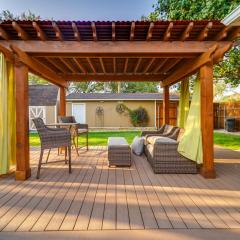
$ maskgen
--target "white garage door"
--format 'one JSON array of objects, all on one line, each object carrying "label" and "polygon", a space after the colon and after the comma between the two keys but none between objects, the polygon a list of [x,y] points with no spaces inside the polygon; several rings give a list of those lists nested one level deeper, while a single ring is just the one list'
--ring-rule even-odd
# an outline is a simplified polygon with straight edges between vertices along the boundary
[{"label": "white garage door", "polygon": [[74,103],[73,105],[72,103],[72,114],[75,118],[78,123],[86,123],[86,108],[85,104],[78,103]]},{"label": "white garage door", "polygon": [[46,115],[45,106],[30,106],[29,109],[29,126],[30,130],[36,130],[36,129],[32,120],[32,119],[37,118],[39,117],[43,119],[44,122],[46,122]]}]

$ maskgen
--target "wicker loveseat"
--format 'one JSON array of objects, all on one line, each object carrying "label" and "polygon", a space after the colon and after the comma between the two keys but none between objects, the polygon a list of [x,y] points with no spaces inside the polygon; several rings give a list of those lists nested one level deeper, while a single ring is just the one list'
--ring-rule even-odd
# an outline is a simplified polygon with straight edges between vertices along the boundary
[{"label": "wicker loveseat", "polygon": [[155,173],[197,173],[197,164],[181,155],[177,150],[179,141],[182,136],[184,130],[179,128],[175,128],[169,136],[169,137],[164,136],[161,134],[156,135],[152,134],[146,135],[145,144],[144,150],[146,155],[147,159],[151,165],[154,172]]}]

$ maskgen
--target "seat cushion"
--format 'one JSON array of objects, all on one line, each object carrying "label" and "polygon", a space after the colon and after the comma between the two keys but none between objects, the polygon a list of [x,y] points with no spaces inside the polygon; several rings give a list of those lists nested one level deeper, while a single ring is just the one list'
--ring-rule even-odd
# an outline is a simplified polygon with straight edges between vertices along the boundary
[{"label": "seat cushion", "polygon": [[128,143],[124,137],[109,137],[108,140],[108,147],[109,149],[114,148],[129,148],[129,144]]},{"label": "seat cushion", "polygon": [[144,143],[145,139],[142,137],[140,137],[136,136],[133,140],[132,145],[131,143],[131,148],[133,153],[139,156],[143,153],[144,147]]},{"label": "seat cushion", "polygon": [[152,145],[156,144],[167,143],[176,143],[176,140],[166,137],[156,136],[151,136],[147,138],[147,142]]}]

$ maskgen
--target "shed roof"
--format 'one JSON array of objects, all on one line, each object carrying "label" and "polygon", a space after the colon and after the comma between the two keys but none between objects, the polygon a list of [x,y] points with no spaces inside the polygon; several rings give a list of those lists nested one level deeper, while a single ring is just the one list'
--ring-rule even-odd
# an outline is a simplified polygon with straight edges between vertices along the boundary
[{"label": "shed roof", "polygon": [[[78,100],[87,101],[108,100],[106,101],[121,100],[163,100],[163,94],[161,93],[71,93],[66,97],[67,101],[74,101]],[[170,100],[178,100],[179,98],[180,97],[176,94],[170,94]]]},{"label": "shed roof", "polygon": [[55,106],[57,102],[58,92],[58,87],[54,85],[30,85],[29,88],[29,106]]}]

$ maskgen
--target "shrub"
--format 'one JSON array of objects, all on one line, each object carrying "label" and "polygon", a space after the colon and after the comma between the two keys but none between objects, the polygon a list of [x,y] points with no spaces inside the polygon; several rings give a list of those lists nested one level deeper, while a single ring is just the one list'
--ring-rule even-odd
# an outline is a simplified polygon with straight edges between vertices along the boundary
[{"label": "shrub", "polygon": [[144,108],[140,107],[134,110],[130,110],[129,113],[132,125],[135,127],[143,127],[147,126],[147,124],[149,120],[148,114],[146,110]]}]

